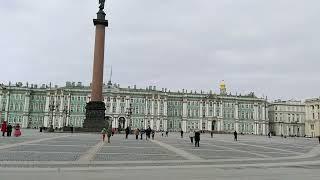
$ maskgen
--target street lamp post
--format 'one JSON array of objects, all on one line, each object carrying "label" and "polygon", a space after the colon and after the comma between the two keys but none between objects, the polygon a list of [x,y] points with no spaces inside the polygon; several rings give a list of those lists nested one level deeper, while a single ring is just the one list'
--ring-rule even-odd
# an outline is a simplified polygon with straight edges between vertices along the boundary
[{"label": "street lamp post", "polygon": [[129,107],[128,109],[127,107],[127,114],[128,122],[127,126],[131,128],[132,124],[131,115],[132,117],[132,108],[133,110],[132,105],[130,102]]},{"label": "street lamp post", "polygon": [[50,125],[49,131],[52,132],[54,131],[53,126],[53,120],[54,112],[57,108],[58,110],[59,105],[55,105],[55,103],[53,100],[49,106],[49,110],[51,113],[51,118],[49,123]]},{"label": "street lamp post", "polygon": [[[66,127],[67,125],[67,119],[71,117],[70,116],[71,112],[73,111],[68,108],[66,106],[63,110],[63,114],[65,115],[64,118],[63,127]],[[68,124],[69,126],[69,123]]]}]

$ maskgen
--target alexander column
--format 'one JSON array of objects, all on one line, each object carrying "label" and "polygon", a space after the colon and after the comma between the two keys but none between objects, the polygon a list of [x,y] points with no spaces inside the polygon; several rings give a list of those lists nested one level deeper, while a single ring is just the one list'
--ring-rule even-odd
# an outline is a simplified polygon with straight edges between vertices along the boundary
[{"label": "alexander column", "polygon": [[93,74],[91,88],[92,89],[91,96],[91,100],[86,106],[86,118],[83,124],[83,129],[86,131],[96,132],[101,131],[101,129],[107,125],[107,122],[105,122],[105,104],[103,101],[102,88],[103,90],[103,76],[104,60],[105,38],[105,29],[108,25],[108,21],[105,19],[106,13],[105,15],[104,8],[105,0],[99,0],[99,10],[97,14],[97,19],[94,19],[93,22],[96,28],[95,33],[94,61],[93,64]]}]

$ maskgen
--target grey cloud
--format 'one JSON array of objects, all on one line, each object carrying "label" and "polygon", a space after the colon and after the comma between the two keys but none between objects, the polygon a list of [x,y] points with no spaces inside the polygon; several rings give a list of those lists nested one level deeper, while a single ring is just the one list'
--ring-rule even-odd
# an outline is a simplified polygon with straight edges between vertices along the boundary
[{"label": "grey cloud", "polygon": [[[218,84],[221,79],[226,80],[228,89],[233,92],[243,93],[254,91],[260,95],[267,95],[271,98],[303,98],[319,96],[319,73],[318,68],[320,64],[318,48],[320,26],[318,22],[320,1],[314,0],[303,1],[299,0],[271,0],[267,1],[245,0],[203,0],[199,1],[191,0],[109,0],[107,4],[107,15],[110,22],[106,38],[106,51],[105,80],[109,79],[110,66],[113,65],[113,80],[124,86],[136,84],[143,89],[150,84],[175,90],[182,89],[211,90],[218,91]],[[1,0],[0,5],[0,40],[0,82],[17,81],[44,83],[50,81],[62,85],[66,81],[82,81],[88,84],[91,78],[94,37],[94,28],[92,22],[97,10],[97,1],[58,0],[54,1],[30,0]]]}]

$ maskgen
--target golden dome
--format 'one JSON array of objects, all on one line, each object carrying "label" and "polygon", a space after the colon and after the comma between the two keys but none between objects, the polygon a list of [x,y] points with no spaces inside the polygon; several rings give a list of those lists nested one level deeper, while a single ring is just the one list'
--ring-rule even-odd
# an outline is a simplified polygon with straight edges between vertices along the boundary
[{"label": "golden dome", "polygon": [[226,85],[223,79],[220,84],[220,88],[223,89],[227,86]]}]

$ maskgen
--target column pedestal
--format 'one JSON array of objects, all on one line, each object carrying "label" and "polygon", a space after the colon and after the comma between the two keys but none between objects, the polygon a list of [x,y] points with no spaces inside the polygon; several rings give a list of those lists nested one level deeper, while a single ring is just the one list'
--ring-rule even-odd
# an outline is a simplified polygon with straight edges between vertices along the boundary
[{"label": "column pedestal", "polygon": [[92,132],[99,132],[105,127],[109,127],[109,122],[105,120],[105,110],[106,110],[104,102],[96,101],[92,101],[88,103],[87,102],[86,111],[86,119],[84,120],[83,127],[83,131]]}]

